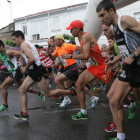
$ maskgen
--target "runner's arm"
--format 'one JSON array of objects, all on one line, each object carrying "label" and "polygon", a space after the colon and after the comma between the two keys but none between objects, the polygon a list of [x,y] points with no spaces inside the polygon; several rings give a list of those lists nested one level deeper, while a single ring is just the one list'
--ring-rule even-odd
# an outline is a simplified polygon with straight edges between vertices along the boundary
[{"label": "runner's arm", "polygon": [[56,56],[51,54],[50,52],[50,54],[46,51],[48,50],[44,51],[41,51],[41,54],[45,56],[49,56],[49,58],[51,58],[53,60],[57,59],[56,58]]},{"label": "runner's arm", "polygon": [[[126,27],[125,28],[126,31],[128,29],[133,31],[139,34],[140,34],[140,23],[136,21],[133,17],[127,16],[123,16],[122,19],[121,24],[122,22],[122,26]],[[133,52],[135,55],[136,56],[138,56],[140,53],[140,47]]]},{"label": "runner's arm", "polygon": [[28,60],[28,62],[25,67],[26,67],[27,70],[35,61],[35,58],[32,52],[31,53],[31,48],[30,47],[27,43],[23,43],[20,47],[21,47],[21,49],[26,56],[27,56]]}]

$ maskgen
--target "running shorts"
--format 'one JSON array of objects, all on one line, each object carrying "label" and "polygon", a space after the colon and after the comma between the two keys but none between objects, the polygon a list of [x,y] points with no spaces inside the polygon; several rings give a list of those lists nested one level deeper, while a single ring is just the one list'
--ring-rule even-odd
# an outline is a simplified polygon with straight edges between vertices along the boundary
[{"label": "running shorts", "polygon": [[48,78],[48,72],[46,71],[46,67],[45,67],[41,65],[40,66],[33,69],[34,70],[28,70],[30,69],[26,70],[26,73],[24,73],[33,79],[31,80],[34,80],[36,82],[40,82],[42,78],[42,77],[47,78]]},{"label": "running shorts", "polygon": [[105,67],[107,66],[103,63],[102,65],[96,66],[89,65],[89,67],[85,70],[87,70],[92,74],[98,79],[101,79],[105,82],[111,81],[110,80],[113,75],[113,73],[112,72],[108,73],[105,72]]},{"label": "running shorts", "polygon": [[135,63],[137,62],[132,63],[134,64],[123,66],[122,70],[118,77],[119,80],[121,81],[130,83],[130,86],[135,87],[140,87],[140,66]]}]

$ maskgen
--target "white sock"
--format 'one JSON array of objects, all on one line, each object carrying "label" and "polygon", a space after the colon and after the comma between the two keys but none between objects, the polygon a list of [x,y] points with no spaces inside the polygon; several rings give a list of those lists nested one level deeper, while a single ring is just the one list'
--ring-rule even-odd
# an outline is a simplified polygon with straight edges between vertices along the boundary
[{"label": "white sock", "polygon": [[92,96],[91,99],[91,101],[94,101],[95,96]]},{"label": "white sock", "polygon": [[125,140],[125,133],[117,133],[117,138],[119,138],[119,140]]},{"label": "white sock", "polygon": [[130,102],[130,105],[128,107],[130,110],[133,106],[133,103]]},{"label": "white sock", "polygon": [[87,110],[85,109],[81,109],[82,114],[87,114]]},{"label": "white sock", "polygon": [[65,101],[69,101],[71,99],[67,96],[65,97],[64,98]]}]

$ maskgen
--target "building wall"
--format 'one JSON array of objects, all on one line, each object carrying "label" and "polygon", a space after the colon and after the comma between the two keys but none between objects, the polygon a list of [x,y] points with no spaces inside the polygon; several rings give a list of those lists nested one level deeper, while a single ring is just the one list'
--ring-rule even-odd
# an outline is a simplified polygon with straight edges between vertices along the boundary
[{"label": "building wall", "polygon": [[9,24],[9,25],[5,27],[0,30],[0,40],[2,40],[5,44],[5,41],[9,40],[13,40],[12,39],[11,35],[12,33],[15,29],[15,25],[13,22],[12,25],[13,30],[11,30],[11,24]]},{"label": "building wall", "polygon": [[[66,30],[66,28],[70,23],[71,21],[76,20],[82,20],[83,18],[86,7],[86,5],[81,6],[73,7],[67,9],[63,9],[59,11],[55,11],[50,13],[46,13],[42,15],[38,15],[33,17],[29,17],[24,19],[15,21],[15,29],[18,30],[22,30],[23,32],[23,26],[27,25],[27,34],[25,34],[25,36],[26,40],[30,41],[34,44],[38,44],[45,47],[48,45],[47,41],[49,37],[53,36],[60,33],[61,34],[67,34],[71,35],[69,31]],[[140,1],[139,1],[135,3],[119,10],[116,12],[120,15],[129,15],[136,18],[140,21]],[[106,37],[102,35],[98,41],[99,46],[101,46],[103,44],[108,44]],[[35,37],[33,39],[33,34],[40,34],[40,40],[36,40]],[[76,38],[77,45],[78,44],[79,44],[77,40]]]}]

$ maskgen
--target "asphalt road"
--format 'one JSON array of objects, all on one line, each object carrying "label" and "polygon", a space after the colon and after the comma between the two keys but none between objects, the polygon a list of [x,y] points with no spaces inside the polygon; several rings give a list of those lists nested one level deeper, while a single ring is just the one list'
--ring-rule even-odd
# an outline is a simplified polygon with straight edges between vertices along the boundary
[{"label": "asphalt road", "polygon": [[[71,119],[71,116],[76,114],[80,111],[80,107],[76,96],[69,96],[73,102],[69,106],[64,109],[58,108],[60,107],[55,104],[59,99],[46,98],[45,103],[42,103],[41,99],[36,95],[28,93],[28,103],[29,117],[29,121],[17,120],[13,118],[13,114],[20,113],[21,111],[21,104],[17,86],[11,86],[8,91],[9,91],[8,101],[9,109],[8,111],[0,112],[0,140],[108,140],[109,138],[116,137],[116,132],[110,133],[104,132],[103,128],[108,126],[107,122],[112,122],[112,118],[108,103],[107,97],[106,96],[106,92],[100,90],[99,96],[99,100],[97,105],[95,109],[90,109],[91,103],[89,97],[86,97],[86,103],[88,114],[89,119],[85,120],[75,121]],[[140,106],[138,106],[136,111],[136,115],[134,119],[130,120],[127,119],[128,113],[127,109],[124,110],[126,119],[125,120],[125,128],[126,132],[127,140],[140,140],[140,125],[139,127],[140,121]],[[0,93],[0,104],[3,104],[2,96]],[[38,87],[35,83],[32,88],[38,89]],[[52,85],[54,89],[54,84],[52,84]]]}]

